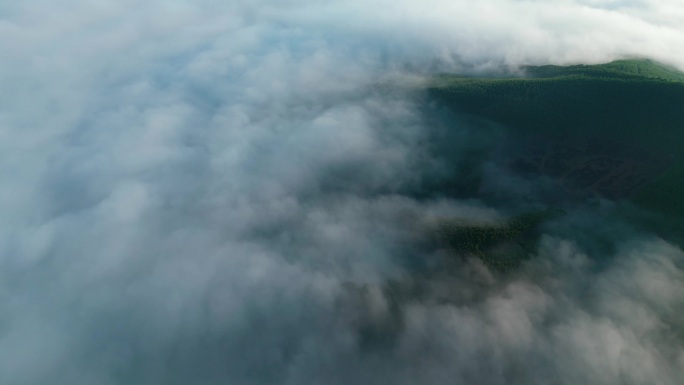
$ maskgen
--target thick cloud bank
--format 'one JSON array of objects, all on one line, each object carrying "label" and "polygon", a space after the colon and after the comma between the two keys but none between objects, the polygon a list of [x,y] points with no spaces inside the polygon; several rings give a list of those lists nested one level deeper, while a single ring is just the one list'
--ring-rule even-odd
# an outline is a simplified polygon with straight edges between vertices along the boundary
[{"label": "thick cloud bank", "polygon": [[[14,384],[677,384],[684,376],[684,252],[658,238],[580,210],[547,230],[531,260],[512,275],[496,275],[475,261],[461,261],[439,273],[422,274],[448,257],[431,242],[428,230],[440,216],[491,220],[505,216],[505,207],[426,192],[424,187],[441,184],[482,139],[465,123],[410,91],[429,72],[514,69],[517,64],[601,62],[620,57],[647,56],[684,69],[684,9],[679,0],[423,1],[171,1],[160,4],[132,1],[26,1],[0,4],[0,186],[0,384]],[[421,294],[396,296],[386,287],[419,285]],[[595,232],[608,247],[594,246]]]}]

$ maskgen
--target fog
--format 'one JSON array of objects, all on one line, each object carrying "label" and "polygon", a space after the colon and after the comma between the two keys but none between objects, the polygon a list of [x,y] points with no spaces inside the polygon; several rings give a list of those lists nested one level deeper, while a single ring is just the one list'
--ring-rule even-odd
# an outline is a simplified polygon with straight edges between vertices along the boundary
[{"label": "fog", "polygon": [[[26,1],[0,4],[0,85],[0,365],[0,384],[578,384],[677,384],[684,375],[684,253],[676,246],[596,210],[578,208],[548,226],[531,258],[512,274],[496,274],[476,260],[454,258],[432,238],[435,223],[449,216],[490,222],[508,216],[521,202],[466,198],[441,189],[458,178],[470,151],[501,137],[496,128],[483,134],[472,122],[433,103],[419,90],[422,80],[435,72],[514,72],[522,64],[598,63],[625,57],[649,57],[684,69],[684,9],[677,0],[423,1],[176,1],[156,4],[127,1]],[[527,188],[493,169],[485,186]],[[392,296],[387,286],[420,285],[420,295]]]}]

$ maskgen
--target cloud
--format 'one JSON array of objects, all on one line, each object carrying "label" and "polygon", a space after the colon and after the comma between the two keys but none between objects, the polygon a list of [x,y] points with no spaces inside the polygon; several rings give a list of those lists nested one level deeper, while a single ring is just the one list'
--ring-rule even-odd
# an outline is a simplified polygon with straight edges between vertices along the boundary
[{"label": "cloud", "polygon": [[[5,54],[0,65],[0,210],[0,382],[18,384],[426,383],[676,383],[684,370],[680,315],[682,308],[682,252],[673,246],[600,217],[586,219],[602,229],[615,251],[595,251],[590,235],[577,229],[585,213],[578,213],[545,236],[535,258],[518,275],[501,279],[473,261],[461,262],[422,281],[422,270],[440,264],[445,255],[430,242],[425,230],[445,215],[492,221],[506,214],[481,202],[429,194],[424,187],[443,184],[466,153],[483,139],[467,122],[427,102],[404,85],[438,70],[481,71],[539,63],[599,62],[630,55],[648,56],[684,68],[684,58],[673,47],[684,46],[683,14],[676,1],[396,1],[168,2],[161,6],[130,1],[29,1],[0,5],[0,44]],[[393,282],[412,290],[397,297],[386,287]]]}]

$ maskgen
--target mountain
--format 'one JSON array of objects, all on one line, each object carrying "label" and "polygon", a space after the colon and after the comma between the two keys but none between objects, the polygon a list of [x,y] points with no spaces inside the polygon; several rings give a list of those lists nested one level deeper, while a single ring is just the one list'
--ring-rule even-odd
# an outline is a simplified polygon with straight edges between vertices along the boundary
[{"label": "mountain", "polygon": [[428,93],[439,102],[460,113],[494,122],[504,127],[515,137],[534,138],[538,152],[552,154],[542,158],[525,155],[516,160],[520,167],[555,178],[569,190],[592,193],[610,199],[627,199],[650,212],[657,212],[677,223],[684,223],[684,72],[650,60],[634,59],[596,65],[546,66],[522,66],[523,77],[495,78],[480,78],[457,75],[438,75],[428,84]]}]

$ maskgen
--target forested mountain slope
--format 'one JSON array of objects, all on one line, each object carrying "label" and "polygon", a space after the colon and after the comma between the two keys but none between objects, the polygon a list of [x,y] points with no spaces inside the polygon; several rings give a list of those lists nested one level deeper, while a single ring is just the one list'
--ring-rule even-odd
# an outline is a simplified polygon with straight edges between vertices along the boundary
[{"label": "forested mountain slope", "polygon": [[[442,75],[434,78],[428,88],[430,95],[454,110],[487,119],[503,125],[515,134],[553,138],[570,143],[590,142],[613,143],[618,147],[635,149],[633,159],[648,157],[655,158],[651,163],[668,164],[647,183],[632,183],[640,188],[628,192],[631,200],[642,207],[682,219],[684,215],[684,128],[684,74],[670,67],[648,60],[621,60],[606,64],[591,65],[523,67],[525,77],[513,78],[478,78],[450,75]],[[611,170],[612,174],[639,173],[654,173],[634,162],[622,161],[620,170]]]}]

